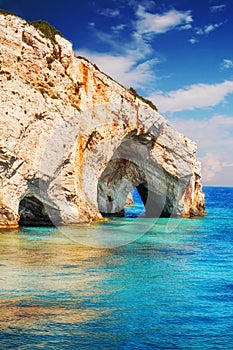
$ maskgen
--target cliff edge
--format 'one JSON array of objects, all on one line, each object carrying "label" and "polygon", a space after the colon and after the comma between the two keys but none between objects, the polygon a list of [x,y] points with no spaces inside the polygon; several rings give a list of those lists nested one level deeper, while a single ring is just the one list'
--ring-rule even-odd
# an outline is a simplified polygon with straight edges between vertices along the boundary
[{"label": "cliff edge", "polygon": [[188,217],[205,214],[204,199],[201,183],[201,167],[196,158],[196,144],[172,128],[155,107],[139,97],[133,90],[128,90],[103,73],[94,65],[84,58],[75,57],[71,43],[52,30],[50,37],[36,24],[31,24],[16,16],[8,14],[0,14],[0,98],[1,102],[0,125],[1,132],[0,147],[0,228],[17,227],[19,223],[27,224],[73,224],[95,220],[101,220],[104,214],[117,215],[123,212],[127,196],[136,187],[144,203],[147,216],[179,216]]}]

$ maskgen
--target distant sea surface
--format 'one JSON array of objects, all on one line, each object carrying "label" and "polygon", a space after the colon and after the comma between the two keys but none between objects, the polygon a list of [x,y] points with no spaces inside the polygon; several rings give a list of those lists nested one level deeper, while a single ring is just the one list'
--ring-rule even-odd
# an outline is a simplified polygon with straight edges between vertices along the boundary
[{"label": "distant sea surface", "polygon": [[[233,349],[233,188],[205,187],[207,213],[206,217],[187,219],[159,219],[154,222],[150,219],[116,218],[107,223],[79,228],[83,235],[95,235],[95,229],[106,238],[107,232],[125,245],[111,247],[93,247],[89,244],[69,239],[67,235],[55,228],[41,228],[23,227],[17,232],[0,232],[0,349],[102,349],[110,350],[130,349]],[[126,244],[125,237],[129,237],[134,224],[143,232]]]}]

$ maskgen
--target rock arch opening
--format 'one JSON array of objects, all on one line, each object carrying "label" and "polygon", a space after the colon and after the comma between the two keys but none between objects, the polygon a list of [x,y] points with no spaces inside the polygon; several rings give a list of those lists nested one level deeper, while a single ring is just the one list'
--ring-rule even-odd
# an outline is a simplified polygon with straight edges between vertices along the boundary
[{"label": "rock arch opening", "polygon": [[20,201],[19,206],[19,210],[18,210],[20,218],[19,223],[19,225],[24,226],[54,226],[54,225],[49,216],[47,212],[47,210],[45,206],[39,199],[34,196],[29,194],[30,195],[27,195]]},{"label": "rock arch opening", "polygon": [[125,216],[125,208],[129,199],[129,195],[138,184],[145,181],[143,172],[139,168],[136,163],[124,157],[125,158],[117,158],[111,159],[103,173],[101,175],[98,182],[97,194],[98,206],[100,211],[103,216]]},{"label": "rock arch opening", "polygon": [[129,193],[129,194],[126,201],[124,209],[124,215],[127,217],[132,218],[142,216],[146,215],[145,214],[145,207],[140,195],[136,187]]},{"label": "rock arch opening", "polygon": [[[146,217],[171,217],[177,198],[175,198],[176,186],[176,179],[173,178],[152,158],[151,151],[155,141],[149,134],[140,135],[133,132],[125,138],[121,144],[115,151],[112,157],[99,178],[97,189],[97,199],[99,210],[103,216],[128,216],[129,210],[124,207],[129,193],[131,193],[135,188],[144,206],[144,210],[139,212],[139,216],[142,215]],[[133,214],[132,216],[138,216]]]}]

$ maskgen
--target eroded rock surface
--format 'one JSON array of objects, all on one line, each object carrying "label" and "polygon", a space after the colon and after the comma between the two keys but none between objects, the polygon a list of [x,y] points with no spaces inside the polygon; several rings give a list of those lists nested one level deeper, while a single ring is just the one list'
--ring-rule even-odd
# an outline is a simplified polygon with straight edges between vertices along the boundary
[{"label": "eroded rock surface", "polygon": [[20,212],[32,219],[34,214],[27,213],[24,203],[28,203],[28,211],[32,203],[43,203],[43,208],[38,206],[41,216],[35,224],[42,220],[42,212],[46,211],[45,220],[49,218],[56,224],[72,224],[102,219],[101,213],[115,213],[122,212],[129,192],[136,186],[146,206],[146,211],[149,216],[191,216],[204,214],[204,196],[202,191],[200,165],[196,158],[196,144],[172,128],[160,114],[125,88],[114,81],[85,59],[74,56],[71,43],[60,36],[56,34],[56,43],[52,42],[33,26],[16,16],[0,14],[0,104],[0,134],[0,227],[17,227],[20,217]]}]

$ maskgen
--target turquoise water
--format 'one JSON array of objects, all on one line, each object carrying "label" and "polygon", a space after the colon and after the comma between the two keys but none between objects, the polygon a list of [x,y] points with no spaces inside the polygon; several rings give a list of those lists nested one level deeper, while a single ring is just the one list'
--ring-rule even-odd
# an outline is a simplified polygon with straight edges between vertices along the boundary
[{"label": "turquoise water", "polygon": [[[18,232],[0,233],[0,349],[169,349],[233,349],[233,212],[233,188],[205,188],[207,211],[207,217],[191,219],[160,219],[155,222],[150,219],[115,219],[109,223],[104,223],[94,226],[80,226],[81,237],[89,236],[88,245],[69,239],[67,233],[60,232],[55,228],[23,228]],[[131,237],[128,244],[112,248],[94,248],[90,246],[91,238],[97,232],[106,238],[107,232],[114,237]],[[134,227],[140,230],[146,227],[145,233],[137,236],[134,242],[132,232]]]}]

